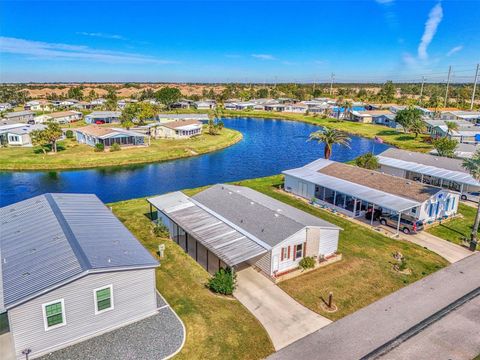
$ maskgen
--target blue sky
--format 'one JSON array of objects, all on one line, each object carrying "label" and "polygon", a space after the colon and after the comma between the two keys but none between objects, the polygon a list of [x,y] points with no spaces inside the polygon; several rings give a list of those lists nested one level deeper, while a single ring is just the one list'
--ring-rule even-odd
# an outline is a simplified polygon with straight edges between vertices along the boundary
[{"label": "blue sky", "polygon": [[453,80],[470,80],[476,63],[480,61],[480,7],[478,1],[382,0],[332,1],[225,1],[219,2],[185,1],[131,1],[24,1],[0,2],[0,82],[47,81],[155,81],[222,82],[327,81],[333,71],[337,81],[419,80],[424,73],[430,81],[443,81],[450,64],[453,68]]}]

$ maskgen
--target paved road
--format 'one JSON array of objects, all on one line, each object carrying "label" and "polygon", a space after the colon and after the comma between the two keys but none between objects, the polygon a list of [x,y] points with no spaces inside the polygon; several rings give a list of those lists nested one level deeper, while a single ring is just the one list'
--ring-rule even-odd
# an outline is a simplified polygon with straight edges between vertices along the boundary
[{"label": "paved road", "polygon": [[476,253],[412,284],[366,307],[303,338],[272,355],[269,359],[332,359],[341,360],[362,358],[410,329],[474,290],[480,288],[480,253]]},{"label": "paved road", "polygon": [[242,270],[237,273],[237,279],[238,285],[234,295],[262,324],[265,328],[271,339],[275,349],[278,350],[311,333],[331,323],[329,319],[323,317],[308,309],[297,302],[271,281],[251,267]]},{"label": "paved road", "polygon": [[433,359],[442,360],[447,360],[451,359],[460,360],[471,360],[480,353],[480,296],[477,297],[433,324],[418,334],[383,356],[379,359],[386,360],[408,360],[412,359],[421,360],[429,360]]}]

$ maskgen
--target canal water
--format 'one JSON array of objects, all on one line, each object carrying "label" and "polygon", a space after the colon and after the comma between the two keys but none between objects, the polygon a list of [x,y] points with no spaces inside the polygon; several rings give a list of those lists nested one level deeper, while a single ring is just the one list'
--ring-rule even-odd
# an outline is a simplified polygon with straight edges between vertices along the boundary
[{"label": "canal water", "polygon": [[[5,172],[0,172],[0,207],[47,192],[95,193],[104,203],[164,193],[181,189],[279,174],[283,170],[299,167],[323,156],[323,145],[315,142],[307,142],[309,134],[320,128],[316,126],[299,122],[271,119],[239,118],[224,118],[225,126],[239,131],[243,133],[243,141],[226,149],[200,156],[159,163],[121,167],[65,171]],[[384,144],[374,144],[372,140],[360,137],[352,136],[351,149],[334,145],[332,160],[346,162],[373,149],[377,154],[389,147]]]}]

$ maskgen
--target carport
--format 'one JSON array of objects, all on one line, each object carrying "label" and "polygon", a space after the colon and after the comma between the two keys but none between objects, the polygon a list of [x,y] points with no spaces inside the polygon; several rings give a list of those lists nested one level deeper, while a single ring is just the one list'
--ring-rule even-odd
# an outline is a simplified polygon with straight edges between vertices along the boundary
[{"label": "carport", "polygon": [[270,247],[257,238],[212,211],[201,204],[179,192],[175,192],[146,200],[151,204],[151,213],[154,206],[158,211],[157,221],[160,221],[169,228],[170,236],[179,246],[209,272],[213,274],[221,267],[234,267],[269,251]]}]

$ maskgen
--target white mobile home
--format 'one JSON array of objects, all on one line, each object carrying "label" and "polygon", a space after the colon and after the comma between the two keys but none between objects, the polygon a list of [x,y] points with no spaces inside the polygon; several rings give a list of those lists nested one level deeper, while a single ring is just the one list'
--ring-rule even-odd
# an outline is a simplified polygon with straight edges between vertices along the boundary
[{"label": "white mobile home", "polygon": [[169,122],[157,124],[152,124],[148,125],[150,130],[150,134],[155,138],[184,139],[191,138],[191,137],[200,135],[202,131],[202,122],[195,120],[178,120]]},{"label": "white mobile home", "polygon": [[462,165],[462,160],[437,156],[391,148],[379,154],[378,159],[380,166],[380,171],[407,179],[451,190],[462,194],[462,199],[466,199],[469,192],[478,192],[480,189],[480,182],[474,179]]},{"label": "white mobile home", "polygon": [[381,210],[385,213],[396,213],[410,216],[425,222],[433,221],[456,214],[459,201],[459,194],[441,188],[419,183],[413,181],[367,169],[323,159],[319,159],[303,167],[285,171],[285,190],[289,192],[353,217],[363,216],[368,212],[377,209]]},{"label": "white mobile home", "polygon": [[47,127],[45,125],[37,124],[33,125],[29,124],[13,124],[9,125],[0,125],[0,145],[32,147],[32,142],[30,137],[30,133],[35,130],[43,130]]},{"label": "white mobile home", "polygon": [[300,260],[305,257],[313,257],[318,263],[336,255],[340,228],[332,224],[248,188],[230,185],[218,184],[191,197],[187,196],[180,192],[176,192],[147,199],[151,205],[151,212],[155,210],[159,220],[169,228],[171,238],[208,271],[213,274],[220,268],[228,267],[254,266],[258,268],[266,275],[273,278],[298,268]]},{"label": "white mobile home", "polygon": [[2,223],[2,238],[0,244],[2,259],[0,270],[0,312],[7,311],[12,348],[1,348],[0,353],[4,355],[13,352],[16,359],[35,358],[148,317],[157,313],[157,296],[155,286],[155,269],[159,264],[150,254],[95,195],[83,194],[44,194],[0,209],[0,216]]}]

